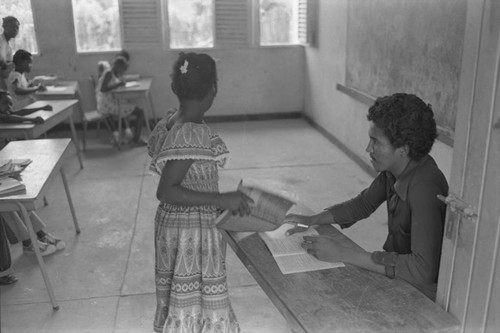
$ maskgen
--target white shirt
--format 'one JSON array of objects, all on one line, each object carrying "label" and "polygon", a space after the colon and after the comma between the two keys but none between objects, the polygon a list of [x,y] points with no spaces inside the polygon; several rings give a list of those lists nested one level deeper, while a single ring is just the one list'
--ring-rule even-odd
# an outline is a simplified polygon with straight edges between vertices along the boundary
[{"label": "white shirt", "polygon": [[[6,39],[3,33],[1,33],[0,36],[0,60],[2,60],[5,62],[11,62],[13,59],[12,49],[10,45]],[[5,71],[0,71],[0,89],[8,90],[7,89],[7,84],[5,80],[8,76],[8,71],[3,70]]]},{"label": "white shirt", "polygon": [[15,91],[16,86],[22,88],[29,88],[29,82],[26,77],[24,73],[20,73],[14,70],[10,74],[8,78],[8,86],[13,103],[13,110],[17,110],[21,109],[35,101],[35,99],[32,94],[28,94],[24,95],[16,94]]}]

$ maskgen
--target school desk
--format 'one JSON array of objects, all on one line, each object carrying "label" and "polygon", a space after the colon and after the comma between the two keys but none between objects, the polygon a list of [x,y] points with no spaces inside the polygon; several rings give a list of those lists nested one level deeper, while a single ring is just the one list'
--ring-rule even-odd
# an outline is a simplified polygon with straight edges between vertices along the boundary
[{"label": "school desk", "polygon": [[137,83],[129,87],[120,87],[111,91],[114,97],[120,101],[131,100],[135,100],[139,101],[140,105],[138,106],[142,107],[145,112],[145,120],[146,126],[149,132],[151,132],[151,127],[149,121],[152,115],[153,119],[153,123],[157,119],[153,104],[152,102],[150,90],[152,82],[152,78],[142,77],[137,80],[129,82],[126,84]]},{"label": "school desk", "polygon": [[[32,163],[27,166],[21,173],[22,180],[26,187],[26,192],[9,196],[4,196],[0,197],[0,212],[8,212],[17,211],[25,223],[28,229],[32,243],[37,244],[37,237],[34,231],[29,216],[29,212],[41,208],[44,204],[44,198],[47,192],[51,182],[58,173],[60,173],[63,183],[71,212],[76,232],[78,235],[80,231],[65,174],[62,165],[63,159],[70,149],[71,138],[59,138],[57,139],[45,139],[14,141],[8,143],[0,152],[0,159],[4,160],[13,159],[31,159]],[[45,266],[43,259],[39,251],[38,247],[34,246],[35,254],[53,307],[56,311],[58,307],[54,294]]]},{"label": "school desk", "polygon": [[73,140],[77,153],[81,169],[83,169],[83,165],[72,115],[75,106],[78,102],[78,100],[71,99],[73,100],[62,100],[38,101],[27,106],[26,108],[30,108],[49,104],[53,107],[53,111],[38,111],[25,117],[33,118],[39,116],[43,118],[44,122],[40,124],[26,123],[0,123],[0,137],[5,138],[32,139],[37,138],[66,119],[69,119],[69,122]]},{"label": "school desk", "polygon": [[83,149],[84,151],[86,147],[86,127],[84,123],[86,119],[85,113],[82,107],[80,96],[80,93],[78,81],[64,80],[66,81],[56,81],[54,85],[47,85],[47,90],[41,91],[36,92],[37,99],[42,100],[53,100],[70,99],[74,99],[78,100],[76,107],[80,117],[82,123],[83,129],[82,141]]},{"label": "school desk", "polygon": [[[287,321],[294,333],[308,332],[321,333],[346,332],[458,332],[459,324],[456,319],[413,287],[404,281],[390,279],[382,275],[347,264],[343,267],[317,271],[283,275],[265,244],[257,233],[248,234],[221,231],[225,239],[267,295]],[[342,237],[342,241],[357,247],[355,243],[331,225],[323,225],[317,229],[320,234],[330,234]]]}]

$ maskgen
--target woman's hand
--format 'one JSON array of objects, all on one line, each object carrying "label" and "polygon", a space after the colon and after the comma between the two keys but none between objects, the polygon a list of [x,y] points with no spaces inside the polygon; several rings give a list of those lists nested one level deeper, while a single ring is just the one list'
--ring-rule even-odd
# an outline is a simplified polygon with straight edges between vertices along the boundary
[{"label": "woman's hand", "polygon": [[255,202],[252,199],[243,193],[239,191],[234,191],[236,192],[231,192],[220,194],[220,198],[218,206],[231,211],[233,215],[239,214],[240,216],[249,215],[250,213],[250,204]]}]

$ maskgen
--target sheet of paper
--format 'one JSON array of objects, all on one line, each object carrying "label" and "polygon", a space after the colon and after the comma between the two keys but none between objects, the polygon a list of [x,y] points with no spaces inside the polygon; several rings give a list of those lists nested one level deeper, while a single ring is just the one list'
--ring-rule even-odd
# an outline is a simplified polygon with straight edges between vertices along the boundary
[{"label": "sheet of paper", "polygon": [[53,86],[47,85],[49,86],[46,86],[47,91],[50,92],[59,92],[64,91],[68,88],[64,86]]},{"label": "sheet of paper", "polygon": [[126,82],[125,87],[126,88],[136,87],[140,85],[139,84],[137,81],[128,81],[130,82]]},{"label": "sheet of paper", "polygon": [[306,253],[301,254],[275,257],[276,262],[278,266],[283,274],[288,274],[320,270],[340,267],[344,267],[344,264],[340,262],[338,263],[333,263],[321,261],[310,255]]},{"label": "sheet of paper", "polygon": [[318,235],[317,231],[313,228],[310,228],[305,231],[288,236],[285,234],[287,230],[291,229],[293,226],[289,224],[285,224],[273,231],[259,233],[259,235],[263,240],[270,251],[278,266],[283,274],[287,274],[311,271],[341,267],[345,267],[342,262],[333,263],[321,261],[310,255],[302,247],[303,237],[309,235]]}]

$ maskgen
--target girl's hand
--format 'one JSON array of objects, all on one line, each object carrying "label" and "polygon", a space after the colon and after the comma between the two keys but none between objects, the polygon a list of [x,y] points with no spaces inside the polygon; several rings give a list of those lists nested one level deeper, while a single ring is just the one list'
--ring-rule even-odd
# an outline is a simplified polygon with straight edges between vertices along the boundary
[{"label": "girl's hand", "polygon": [[236,192],[232,192],[220,194],[220,201],[219,206],[223,208],[231,211],[233,215],[239,214],[240,216],[249,215],[250,213],[250,204],[255,202],[252,199],[243,193],[239,191],[234,191]]},{"label": "girl's hand", "polygon": [[48,111],[52,111],[53,109],[53,107],[49,104],[48,104],[44,106],[40,109],[43,110]]},{"label": "girl's hand", "polygon": [[38,116],[38,117],[32,119],[32,122],[36,124],[40,124],[44,122],[44,119],[43,118]]},{"label": "girl's hand", "polygon": [[45,86],[46,85],[44,85],[40,83],[37,88],[37,90],[42,92],[47,90]]},{"label": "girl's hand", "polygon": [[[294,214],[288,214],[285,218],[284,223],[297,224],[294,228],[287,230],[286,235],[290,235],[307,230],[310,226],[314,225],[313,216],[309,216]],[[302,227],[307,225],[307,228]],[[304,225],[302,226],[296,226],[298,225]]]}]

